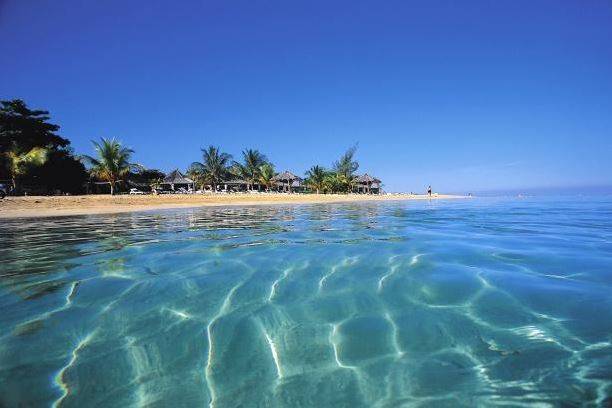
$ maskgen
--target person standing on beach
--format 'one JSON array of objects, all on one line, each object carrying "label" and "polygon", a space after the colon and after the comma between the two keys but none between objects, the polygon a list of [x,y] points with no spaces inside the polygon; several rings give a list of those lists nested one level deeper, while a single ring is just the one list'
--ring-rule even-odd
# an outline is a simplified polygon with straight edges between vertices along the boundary
[{"label": "person standing on beach", "polygon": [[431,185],[429,185],[427,190],[427,194],[431,197],[432,193],[432,190]]}]

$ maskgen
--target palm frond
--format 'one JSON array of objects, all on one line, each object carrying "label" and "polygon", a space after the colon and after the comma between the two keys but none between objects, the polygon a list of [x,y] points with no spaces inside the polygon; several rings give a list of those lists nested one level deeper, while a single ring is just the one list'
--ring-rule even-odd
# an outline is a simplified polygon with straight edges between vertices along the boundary
[{"label": "palm frond", "polygon": [[91,174],[105,181],[108,181],[113,187],[115,182],[133,171],[140,171],[145,167],[136,163],[131,163],[131,157],[135,150],[123,146],[120,142],[115,139],[111,139],[101,138],[99,142],[92,141],[97,158],[86,155],[81,156],[83,160],[91,166],[90,170]]}]

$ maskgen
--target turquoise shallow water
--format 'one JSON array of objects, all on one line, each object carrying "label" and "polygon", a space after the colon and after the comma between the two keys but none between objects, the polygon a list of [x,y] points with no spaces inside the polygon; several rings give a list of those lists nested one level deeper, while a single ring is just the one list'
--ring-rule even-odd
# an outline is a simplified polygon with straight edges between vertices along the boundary
[{"label": "turquoise shallow water", "polygon": [[2,222],[0,232],[0,406],[124,407],[129,406],[297,407],[494,406],[608,406],[612,401],[612,199],[578,199],[516,200],[478,199],[457,201],[216,208]]}]

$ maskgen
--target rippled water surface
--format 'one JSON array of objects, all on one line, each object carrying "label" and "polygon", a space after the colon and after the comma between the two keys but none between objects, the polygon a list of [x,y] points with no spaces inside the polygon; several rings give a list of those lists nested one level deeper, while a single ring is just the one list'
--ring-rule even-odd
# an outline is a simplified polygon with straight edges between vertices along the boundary
[{"label": "rippled water surface", "polygon": [[0,231],[0,406],[64,406],[68,407],[185,406],[348,407],[537,405],[542,406],[608,406],[612,401],[612,200],[582,198],[574,200],[476,200],[196,209],[21,221],[1,221]]}]

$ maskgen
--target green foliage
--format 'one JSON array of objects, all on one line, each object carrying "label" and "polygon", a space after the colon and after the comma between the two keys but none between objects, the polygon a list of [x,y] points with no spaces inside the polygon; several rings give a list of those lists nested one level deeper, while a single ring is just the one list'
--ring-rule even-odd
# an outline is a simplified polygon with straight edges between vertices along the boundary
[{"label": "green foliage", "polygon": [[194,181],[196,188],[199,186],[205,186],[206,182],[201,166],[202,164],[198,162],[193,162],[187,169],[185,175],[189,178]]},{"label": "green foliage", "polygon": [[135,171],[131,171],[126,177],[130,182],[136,183],[136,187],[140,189],[146,189],[150,187],[154,188],[159,186],[166,174],[157,169],[146,169],[142,168]]},{"label": "green foliage", "polygon": [[110,183],[111,195],[115,194],[115,184],[133,170],[139,170],[143,167],[136,164],[130,163],[131,156],[134,152],[133,150],[122,146],[121,143],[114,139],[109,139],[101,138],[100,143],[92,141],[98,157],[96,158],[85,155],[81,157],[91,165],[90,173],[99,179]]},{"label": "green foliage", "polygon": [[[74,157],[69,146],[70,142],[57,134],[60,126],[50,123],[49,111],[29,109],[22,100],[0,101],[0,178],[11,178],[14,188],[21,181],[28,186],[35,186],[40,191],[51,192],[57,190],[76,193],[80,192],[87,176],[87,172],[82,162],[89,163],[91,176],[110,183],[111,194],[115,194],[116,182],[128,179],[137,183],[153,185],[160,182],[165,175],[158,170],[144,170],[141,166],[130,163],[133,150],[124,147],[114,139],[102,139],[98,142],[93,142],[97,157],[83,156],[78,159]],[[274,184],[274,167],[262,153],[255,149],[242,150],[241,161],[232,161],[232,156],[222,152],[214,145],[202,150],[202,162],[193,162],[186,173],[200,186],[211,184],[216,191],[218,185],[233,177],[243,179],[250,189],[254,185],[264,186],[268,191]],[[359,164],[355,158],[358,145],[353,145],[332,165],[332,171],[320,166],[313,166],[306,173],[305,186],[314,192],[349,192],[353,190],[355,177]]]},{"label": "green foliage", "polygon": [[46,162],[47,158],[48,150],[40,147],[35,147],[24,153],[20,153],[17,148],[10,150],[5,154],[8,159],[9,169],[12,176],[13,189],[17,191],[17,179],[25,174],[30,167],[36,166],[40,166]]},{"label": "green foliage", "polygon": [[215,191],[218,184],[219,184],[227,178],[229,174],[229,166],[232,156],[226,153],[220,152],[219,148],[211,145],[206,149],[202,149],[203,158],[203,162],[196,162],[192,163],[187,172],[188,176],[194,180],[198,184],[203,185],[208,183],[212,185]]},{"label": "green foliage", "polygon": [[12,100],[10,101],[0,101],[0,178],[11,178],[14,191],[19,191],[18,183],[26,185],[39,191],[50,192],[57,189],[69,192],[80,192],[86,176],[84,168],[73,155],[69,147],[69,141],[57,135],[58,126],[49,122],[49,112],[44,110],[30,110],[22,100]]},{"label": "green foliage", "polygon": [[49,150],[46,162],[42,165],[37,167],[31,168],[23,178],[23,184],[35,187],[38,192],[45,193],[52,193],[57,190],[67,193],[76,194],[81,193],[86,182],[89,176],[82,162],[74,157],[71,151],[64,149],[58,150]]},{"label": "green foliage", "polygon": [[50,149],[57,149],[67,147],[70,142],[54,133],[59,130],[59,126],[49,123],[49,111],[39,110],[30,110],[26,105],[24,101],[18,99],[9,101],[4,100],[0,102],[0,151],[5,152],[16,149],[22,154],[31,150],[36,147],[42,147]]},{"label": "green foliage", "polygon": [[142,169],[136,172],[130,173],[129,178],[135,182],[142,183],[151,183],[157,181],[164,178],[165,174],[161,171],[157,169]]},{"label": "green foliage", "polygon": [[327,171],[324,167],[316,165],[310,168],[306,173],[306,179],[305,183],[308,188],[314,191],[318,194],[322,191],[332,193],[347,193],[353,190],[355,174],[359,167],[359,163],[354,159],[357,148],[357,144],[350,148],[341,156],[339,160],[333,163],[333,171]]},{"label": "green foliage", "polygon": [[265,187],[268,192],[272,186],[273,187],[274,183],[273,179],[275,175],[275,171],[273,165],[269,163],[266,163],[260,166],[259,173],[259,183]]},{"label": "green foliage", "polygon": [[305,183],[307,187],[314,191],[318,194],[326,188],[326,178],[328,175],[328,171],[321,166],[315,165],[309,169],[306,173],[306,179]]},{"label": "green foliage", "polygon": [[351,181],[352,179],[347,178],[344,174],[339,173],[335,172],[331,172],[326,175],[324,183],[325,187],[325,190],[335,193],[344,193],[349,192],[352,186]]},{"label": "green foliage", "polygon": [[348,180],[352,179],[359,167],[359,164],[354,158],[357,149],[357,145],[354,145],[345,152],[338,161],[334,162],[333,167],[335,172],[341,175]]},{"label": "green foliage", "polygon": [[247,149],[242,152],[243,163],[234,161],[232,168],[232,172],[234,175],[243,179],[251,186],[259,181],[261,173],[260,167],[267,163],[268,163],[267,157],[257,150],[253,149]]},{"label": "green foliage", "polygon": [[359,167],[359,163],[354,159],[358,145],[354,145],[347,150],[340,158],[339,160],[333,163],[333,172],[327,174],[324,183],[326,191],[347,193],[353,190],[355,175]]}]

